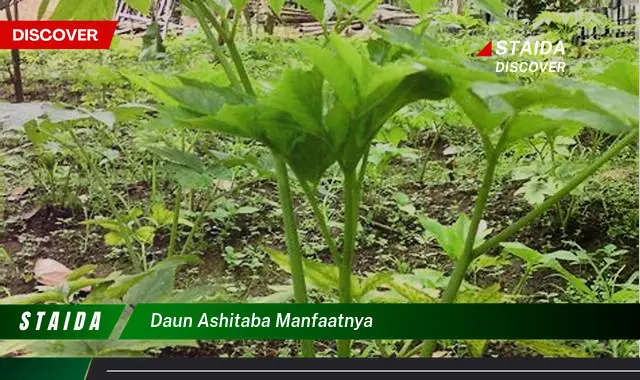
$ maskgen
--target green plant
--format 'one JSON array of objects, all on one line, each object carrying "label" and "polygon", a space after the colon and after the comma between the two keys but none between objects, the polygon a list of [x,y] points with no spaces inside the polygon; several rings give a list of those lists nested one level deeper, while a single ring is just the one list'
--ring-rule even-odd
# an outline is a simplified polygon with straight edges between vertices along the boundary
[{"label": "green plant", "polygon": [[533,21],[531,27],[535,29],[541,28],[545,30],[545,34],[541,38],[555,42],[560,41],[574,43],[575,39],[578,35],[582,27],[588,30],[592,30],[595,28],[602,31],[613,26],[613,22],[606,16],[601,14],[591,12],[581,9],[576,11],[563,13],[564,12],[550,12],[546,11],[539,14]]},{"label": "green plant", "polygon": [[[169,346],[197,346],[196,341],[122,341],[118,339],[132,311],[131,305],[139,303],[165,303],[225,301],[224,296],[216,295],[217,289],[208,286],[181,290],[175,288],[175,272],[180,266],[197,264],[199,260],[196,256],[181,256],[167,259],[157,263],[145,272],[133,275],[126,275],[119,272],[113,272],[104,277],[91,277],[97,267],[88,264],[71,272],[66,281],[54,287],[46,287],[40,292],[0,298],[0,304],[74,303],[86,304],[107,303],[123,303],[128,305],[108,340],[102,341],[10,341],[0,342],[0,356],[10,355],[46,357],[51,356],[65,357],[74,356],[90,356],[94,357],[115,356],[148,356],[153,349]],[[78,300],[78,291],[91,288],[89,295]]]},{"label": "green plant", "polygon": [[[91,112],[81,109],[67,109],[59,107],[55,107],[45,103],[29,103],[18,106],[10,106],[0,105],[7,109],[8,116],[3,121],[4,125],[22,127],[36,150],[36,155],[49,174],[50,182],[55,185],[57,181],[55,173],[56,162],[45,147],[53,150],[53,154],[59,151],[61,147],[65,149],[86,176],[93,179],[104,197],[113,216],[113,222],[110,229],[115,235],[108,235],[111,242],[118,244],[124,243],[136,271],[143,269],[144,260],[136,254],[133,247],[134,235],[145,241],[152,236],[152,231],[148,228],[138,231],[131,231],[131,221],[139,215],[129,216],[124,215],[116,205],[123,200],[117,195],[113,193],[106,177],[100,169],[99,165],[103,160],[105,153],[92,150],[90,146],[82,143],[78,135],[82,126],[81,122],[90,121],[109,126],[116,122],[112,112]],[[71,170],[67,169],[63,190],[65,195],[69,193],[68,186]],[[117,241],[113,238],[117,235],[129,237]],[[42,186],[47,189],[46,183],[42,182]],[[33,174],[35,179],[39,178],[37,174]]]},{"label": "green plant", "polygon": [[[226,62],[212,34],[208,34],[212,47],[229,79],[230,87],[216,87],[185,78],[163,81],[134,80],[154,93],[167,104],[177,105],[181,111],[180,120],[198,127],[225,132],[258,140],[270,148],[276,158],[276,166],[295,293],[297,302],[306,302],[305,282],[286,169],[287,162],[301,185],[318,221],[322,232],[340,269],[341,289],[341,303],[351,303],[351,271],[355,249],[361,189],[371,142],[387,119],[404,105],[421,98],[439,99],[447,95],[449,82],[445,76],[412,65],[408,62],[397,62],[385,67],[372,62],[364,52],[335,36],[328,36],[328,48],[324,49],[311,45],[304,46],[303,50],[316,67],[313,71],[296,70],[286,73],[280,83],[268,94],[254,98],[255,92],[233,41],[236,28],[227,26],[224,18],[216,19],[215,14],[208,11],[201,0],[186,3],[204,26],[211,24],[228,47],[235,70]],[[344,221],[343,251],[338,253],[337,246],[329,232],[326,219],[318,205],[315,194],[319,181],[326,169],[337,161],[343,173]],[[339,355],[348,356],[348,342],[340,342]],[[305,342],[304,350],[307,357],[311,354],[311,346]],[[417,83],[430,84],[428,88],[416,88]],[[214,5],[217,14],[223,14],[223,9]],[[308,103],[302,103],[303,96]]]},{"label": "green plant", "polygon": [[[572,147],[577,144],[574,139],[565,135],[549,135],[541,134],[525,140],[517,144],[533,153],[533,160],[528,156],[518,161],[524,164],[514,168],[512,172],[512,179],[518,181],[525,181],[513,195],[521,195],[531,206],[536,206],[544,202],[546,198],[552,195],[561,188],[586,166],[586,158]],[[567,205],[560,203],[555,205],[556,216],[559,224],[564,232],[577,211],[579,198],[588,181],[574,190]],[[575,133],[575,128],[564,128],[571,130]],[[514,151],[522,148],[515,146]]]},{"label": "green plant", "polygon": [[[163,80],[133,79],[166,103],[177,107],[178,120],[198,128],[219,131],[257,140],[269,147],[283,161],[278,165],[281,199],[290,254],[294,291],[298,303],[306,299],[303,268],[297,235],[294,231],[293,211],[284,162],[288,163],[302,187],[338,267],[340,303],[352,303],[351,270],[357,237],[360,198],[372,140],[387,119],[403,106],[419,99],[441,99],[451,94],[476,124],[483,142],[488,163],[483,183],[472,218],[465,229],[469,233],[457,236],[456,269],[442,298],[442,302],[453,302],[465,273],[474,258],[494,247],[534,219],[581,183],[633,139],[638,132],[631,127],[638,116],[633,114],[613,115],[591,93],[612,91],[624,99],[626,108],[633,109],[632,97],[619,91],[575,83],[568,88],[547,84],[531,87],[496,83],[492,74],[471,69],[428,39],[421,39],[397,31],[386,37],[403,48],[429,52],[413,58],[425,66],[417,66],[414,61],[398,57],[392,45],[376,43],[375,62],[366,51],[333,35],[328,36],[325,49],[308,44],[301,48],[314,66],[313,70],[297,70],[286,72],[272,91],[254,97],[252,92],[239,93],[237,81],[249,89],[250,81],[235,55],[233,42],[229,46],[231,56],[241,78],[233,78],[234,72],[228,67],[231,87],[208,85],[182,77]],[[498,160],[506,149],[515,142],[542,131],[556,131],[558,124],[568,121],[583,122],[612,133],[631,132],[618,144],[525,217],[491,239],[477,245],[468,237],[477,235]],[[328,231],[326,218],[318,206],[315,193],[322,174],[335,162],[343,172],[344,223],[342,252],[337,251],[337,245]],[[231,33],[204,12],[201,2],[193,4],[223,37]],[[349,356],[349,342],[339,342],[339,356]],[[429,354],[434,344],[424,345],[425,356]],[[455,75],[455,88],[449,75]],[[480,79],[495,83],[477,83]],[[492,110],[494,103],[503,107]]]},{"label": "green plant", "polygon": [[[511,237],[516,232],[530,223],[572,191],[637,138],[637,106],[635,99],[637,92],[626,92],[627,87],[620,72],[611,67],[602,75],[608,79],[599,81],[613,87],[566,81],[561,85],[546,83],[526,86],[491,82],[481,73],[472,74],[461,59],[456,60],[452,54],[436,46],[430,41],[419,40],[415,35],[402,31],[392,31],[390,39],[400,42],[404,48],[412,50],[420,56],[419,60],[428,64],[433,68],[449,65],[448,71],[456,73],[456,88],[452,96],[470,118],[481,137],[487,163],[481,187],[479,191],[469,228],[452,277],[442,297],[442,302],[453,302],[467,270],[475,259]],[[608,133],[624,135],[616,144],[612,145],[605,153],[568,181],[557,191],[525,216],[479,246],[474,245],[494,177],[495,168],[504,151],[516,142],[541,132],[554,133],[568,123],[577,122]],[[429,356],[435,347],[435,342],[431,341],[424,345],[423,355]],[[625,105],[620,109],[613,109],[610,102],[619,100]],[[452,65],[460,70],[455,71]]]}]

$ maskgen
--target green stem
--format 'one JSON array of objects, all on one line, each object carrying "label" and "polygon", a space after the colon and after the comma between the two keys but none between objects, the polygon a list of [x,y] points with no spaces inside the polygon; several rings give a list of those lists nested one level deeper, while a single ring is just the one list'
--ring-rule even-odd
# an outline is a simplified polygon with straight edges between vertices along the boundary
[{"label": "green stem", "polygon": [[[499,153],[488,156],[488,165],[484,175],[483,182],[477,197],[470,226],[467,234],[463,253],[457,262],[453,273],[443,294],[441,303],[450,303],[454,302],[459,289],[463,281],[469,266],[474,258],[473,253],[473,249],[477,233],[486,205],[490,191],[499,157]],[[423,345],[422,354],[423,357],[430,357],[436,345],[436,340],[429,340]]]},{"label": "green stem", "polygon": [[[122,215],[116,206],[111,194],[110,190],[104,182],[100,172],[86,150],[80,142],[77,136],[73,130],[69,130],[69,133],[76,148],[84,160],[89,174],[93,178],[97,181],[99,186],[104,193],[111,211],[120,225],[120,227],[126,230],[133,236],[133,232],[129,226],[124,220]],[[125,239],[128,253],[134,267],[135,271],[139,272],[143,269],[141,263],[143,258],[137,256],[133,250],[133,246],[130,239]]]},{"label": "green stem", "polygon": [[[229,34],[225,28],[226,24],[219,23],[215,18],[206,8],[206,6],[199,1],[197,4],[202,12],[218,33],[222,39],[227,45],[232,60],[240,79],[241,83],[247,94],[255,97],[255,93],[252,87],[241,57],[236,46],[233,34]],[[219,48],[216,40],[215,46]],[[236,79],[235,75],[232,76]],[[227,73],[228,77],[229,73]]]},{"label": "green stem", "polygon": [[213,51],[221,65],[233,87],[237,89],[241,88],[241,84],[234,72],[232,67],[223,52],[216,38],[211,31],[207,24],[207,17],[211,22],[211,19],[215,20],[206,8],[201,7],[199,2],[194,6],[188,6],[191,11],[193,12],[202,28]]},{"label": "green stem", "polygon": [[301,182],[301,186],[311,207],[324,239],[336,264],[340,264],[340,255],[335,240],[331,235],[328,225],[326,214],[321,208],[312,188],[306,182]]},{"label": "green stem", "polygon": [[548,198],[540,205],[513,224],[478,247],[474,249],[473,256],[477,257],[496,247],[502,242],[504,242],[524,227],[528,225],[545,212],[561,199],[568,194],[603,166],[607,162],[620,152],[623,148],[637,139],[638,135],[638,129],[635,129],[611,147],[599,158],[575,177],[565,186],[552,196]]},{"label": "green stem", "polygon": [[[274,157],[278,180],[280,202],[282,207],[288,254],[289,254],[295,298],[297,303],[307,303],[307,297],[305,281],[297,227],[294,217],[293,204],[285,159],[272,153]],[[228,63],[220,53],[221,63],[226,61],[225,71],[229,79],[236,88],[243,88],[248,95],[255,96],[255,92],[250,81],[242,60],[235,43],[233,36],[229,36],[224,29],[207,9],[201,1],[197,1],[197,5],[213,26],[227,45],[234,65],[240,78],[241,86]],[[301,341],[302,351],[304,357],[311,357],[315,355],[312,341]],[[215,51],[220,49],[215,38],[209,29],[208,37]],[[206,31],[206,21],[199,17],[199,22]]]},{"label": "green stem", "polygon": [[182,199],[182,190],[179,186],[176,190],[176,195],[173,213],[173,218],[170,239],[169,248],[168,246],[167,256],[170,257],[174,255],[175,251],[176,244],[178,232],[178,227],[180,215],[180,211]]},{"label": "green stem", "polygon": [[[342,259],[340,264],[339,277],[340,303],[348,304],[352,302],[351,289],[351,280],[352,264],[357,236],[357,230],[359,211],[358,183],[355,169],[344,173],[344,183],[343,187],[344,195],[344,241]],[[339,357],[350,357],[350,340],[342,340],[338,342],[338,353]]]},{"label": "green stem", "polygon": [[248,94],[252,96],[256,96],[252,86],[247,72],[245,68],[241,57],[234,40],[231,39],[227,41],[226,40],[229,51],[232,60],[235,66],[243,86]]},{"label": "green stem", "polygon": [[520,295],[533,271],[533,269],[531,265],[527,265],[527,266],[523,275],[517,284],[514,288],[513,293],[516,296]]},{"label": "green stem", "polygon": [[[297,227],[294,215],[293,205],[286,163],[282,158],[278,157],[275,164],[277,173],[280,201],[282,209],[287,249],[288,250],[295,298],[296,303],[307,303],[307,295],[303,267],[302,255],[300,250],[300,246]],[[314,350],[312,341],[302,341],[302,351],[304,357],[314,357]]]}]

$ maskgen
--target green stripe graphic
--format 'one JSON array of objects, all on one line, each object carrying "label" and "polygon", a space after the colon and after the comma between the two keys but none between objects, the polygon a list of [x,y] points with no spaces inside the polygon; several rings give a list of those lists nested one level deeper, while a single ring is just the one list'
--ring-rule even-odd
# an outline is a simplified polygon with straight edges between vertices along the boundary
[{"label": "green stripe graphic", "polygon": [[143,304],[137,306],[121,335],[121,339],[257,339],[261,340],[272,339],[636,339],[640,338],[640,304],[634,304],[180,304]]}]

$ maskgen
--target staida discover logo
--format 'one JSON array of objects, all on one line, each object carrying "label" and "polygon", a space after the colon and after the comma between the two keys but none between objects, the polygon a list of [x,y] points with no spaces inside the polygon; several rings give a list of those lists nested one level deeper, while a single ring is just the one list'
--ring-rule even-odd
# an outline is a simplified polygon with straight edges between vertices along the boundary
[{"label": "staida discover logo", "polygon": [[[565,50],[563,42],[559,40],[556,44],[549,41],[531,41],[527,40],[523,41],[514,40],[510,41],[504,40],[498,40],[496,43],[495,55],[503,57],[513,57],[513,60],[508,59],[496,62],[496,72],[518,72],[522,73],[531,72],[564,72],[566,65],[564,61],[552,60],[555,58],[564,56]],[[476,55],[479,57],[489,57],[494,56],[493,41],[491,41]],[[517,60],[517,57],[524,57],[534,57],[539,56],[545,60]]]}]

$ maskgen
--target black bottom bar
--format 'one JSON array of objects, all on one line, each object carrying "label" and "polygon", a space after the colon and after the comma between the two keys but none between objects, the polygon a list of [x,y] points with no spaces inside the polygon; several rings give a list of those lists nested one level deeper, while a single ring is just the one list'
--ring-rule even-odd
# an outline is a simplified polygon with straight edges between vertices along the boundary
[{"label": "black bottom bar", "polygon": [[382,379],[389,380],[390,376],[402,376],[401,379],[478,379],[478,377],[496,379],[602,379],[611,380],[640,378],[640,359],[555,359],[533,358],[503,359],[288,359],[264,358],[242,359],[197,358],[193,359],[179,358],[145,359],[94,359],[86,380],[167,380],[171,379],[188,380],[212,379],[255,380],[257,376],[265,375],[280,380],[328,380],[351,380],[355,378]]}]

